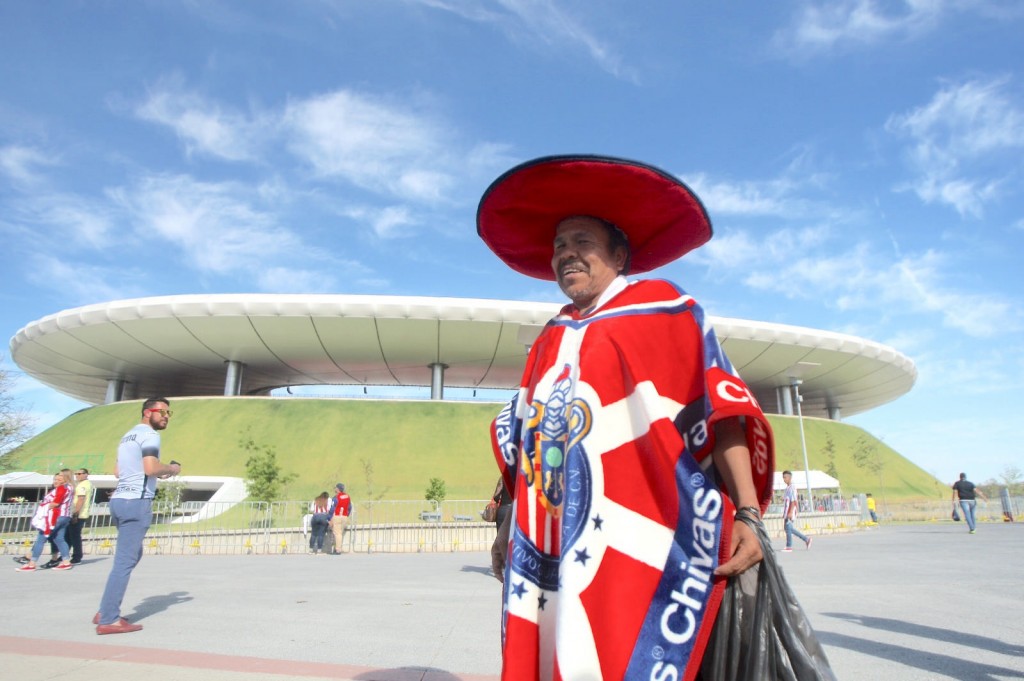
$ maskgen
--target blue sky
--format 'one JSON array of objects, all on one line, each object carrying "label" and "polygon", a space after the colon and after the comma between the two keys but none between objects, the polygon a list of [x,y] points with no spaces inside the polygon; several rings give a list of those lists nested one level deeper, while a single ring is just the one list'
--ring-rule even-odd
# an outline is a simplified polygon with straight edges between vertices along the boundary
[{"label": "blue sky", "polygon": [[[716,235],[709,245],[655,273],[680,283],[713,314],[828,329],[889,344],[916,361],[919,380],[908,396],[848,421],[866,428],[941,480],[952,481],[961,469],[978,482],[1024,464],[1017,426],[1024,387],[1024,42],[1024,6],[1015,1],[695,3],[509,0],[74,2],[0,2],[0,330],[8,338],[35,320],[67,308],[125,298],[173,294],[258,292],[417,295],[560,301],[558,288],[508,271],[475,236],[475,204],[490,181],[517,162],[552,153],[601,153],[635,158],[676,173],[700,194],[712,217]],[[83,406],[21,374],[4,349],[3,367],[16,378],[14,397],[44,428]]]}]

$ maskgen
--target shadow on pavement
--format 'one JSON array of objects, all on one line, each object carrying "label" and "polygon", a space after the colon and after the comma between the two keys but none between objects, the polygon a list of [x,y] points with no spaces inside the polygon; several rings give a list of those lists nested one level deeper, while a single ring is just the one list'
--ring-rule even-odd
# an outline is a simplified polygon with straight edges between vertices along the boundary
[{"label": "shadow on pavement", "polygon": [[977,681],[1003,681],[1016,678],[1024,679],[1024,672],[989,664],[975,662],[947,655],[943,655],[902,646],[863,639],[836,633],[818,631],[818,637],[823,645],[855,651],[871,657],[885,659],[933,673],[938,677],[950,677],[958,679],[969,679]]},{"label": "shadow on pavement", "polygon": [[166,611],[169,607],[193,600],[192,596],[188,595],[188,592],[178,591],[164,595],[148,596],[135,606],[134,612],[126,618],[133,622],[137,622],[153,615]]},{"label": "shadow on pavement", "polygon": [[1013,657],[1024,657],[1024,646],[1011,644],[995,639],[952,629],[935,627],[897,620],[846,613],[825,612],[824,615],[860,624],[871,629],[888,631],[985,650]]}]

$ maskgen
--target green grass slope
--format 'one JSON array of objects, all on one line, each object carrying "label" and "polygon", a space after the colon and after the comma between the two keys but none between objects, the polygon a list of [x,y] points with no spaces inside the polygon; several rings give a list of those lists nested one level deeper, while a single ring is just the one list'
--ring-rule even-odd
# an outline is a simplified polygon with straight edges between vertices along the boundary
[{"label": "green grass slope", "polygon": [[[308,498],[341,480],[354,498],[422,499],[431,477],[444,479],[449,499],[489,498],[498,475],[490,449],[488,425],[501,406],[493,403],[343,399],[247,398],[182,398],[172,400],[173,418],[163,437],[163,458],[182,461],[184,474],[244,476],[246,453],[238,443],[248,432],[257,444],[274,446],[282,469],[297,476],[285,489],[286,498]],[[829,457],[825,449],[829,438],[835,444],[833,462],[845,494],[870,492],[889,501],[944,498],[946,486],[861,429],[843,423],[804,418],[810,468],[827,470]],[[28,441],[6,461],[8,469],[49,471],[59,464],[71,467],[86,465],[95,473],[112,473],[119,437],[139,420],[140,401],[93,407],[76,413]],[[803,470],[798,418],[770,416],[776,439],[777,469]],[[856,465],[853,454],[865,442],[876,451],[882,466],[880,475]]]}]

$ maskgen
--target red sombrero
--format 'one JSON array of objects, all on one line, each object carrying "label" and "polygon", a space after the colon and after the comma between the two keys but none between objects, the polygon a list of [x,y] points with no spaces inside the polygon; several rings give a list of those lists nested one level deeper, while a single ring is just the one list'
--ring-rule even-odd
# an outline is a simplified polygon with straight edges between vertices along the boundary
[{"label": "red sombrero", "polygon": [[707,242],[713,236],[710,220],[699,199],[684,183],[660,169],[631,160],[591,155],[545,156],[514,167],[495,180],[484,193],[477,211],[477,233],[497,256],[516,271],[539,279],[555,280],[551,265],[555,229],[559,222],[570,216],[593,216],[612,222],[626,234],[632,251],[631,273],[642,273],[664,265]]}]

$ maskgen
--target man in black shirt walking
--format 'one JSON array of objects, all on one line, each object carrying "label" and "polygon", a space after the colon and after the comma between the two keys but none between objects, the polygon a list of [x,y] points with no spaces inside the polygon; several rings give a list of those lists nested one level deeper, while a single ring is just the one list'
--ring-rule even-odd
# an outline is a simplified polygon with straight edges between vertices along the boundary
[{"label": "man in black shirt walking", "polygon": [[975,509],[976,509],[976,495],[980,495],[983,500],[987,502],[989,501],[982,491],[971,482],[967,480],[965,473],[960,473],[959,480],[952,487],[954,508],[958,502],[969,529],[970,534],[976,533]]}]

